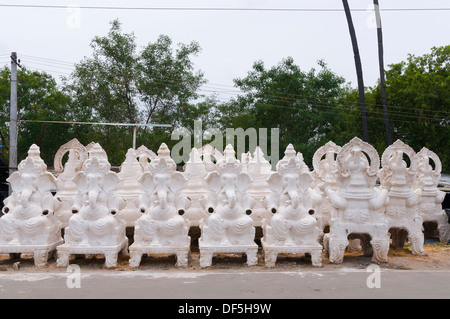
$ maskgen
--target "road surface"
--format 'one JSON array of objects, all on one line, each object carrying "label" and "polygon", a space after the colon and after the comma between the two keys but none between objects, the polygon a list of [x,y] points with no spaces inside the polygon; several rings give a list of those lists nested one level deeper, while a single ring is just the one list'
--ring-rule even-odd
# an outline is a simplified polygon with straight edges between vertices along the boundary
[{"label": "road surface", "polygon": [[193,271],[187,270],[160,270],[152,272],[138,270],[120,271],[115,270],[91,271],[75,266],[68,269],[61,269],[50,272],[16,271],[0,272],[0,299],[14,298],[67,299],[89,298],[177,299],[291,299],[364,298],[408,298],[450,298],[450,270],[398,270],[374,268],[375,269],[347,269],[331,270],[321,269],[290,271],[265,270],[252,272],[246,269],[242,271],[209,269]]}]

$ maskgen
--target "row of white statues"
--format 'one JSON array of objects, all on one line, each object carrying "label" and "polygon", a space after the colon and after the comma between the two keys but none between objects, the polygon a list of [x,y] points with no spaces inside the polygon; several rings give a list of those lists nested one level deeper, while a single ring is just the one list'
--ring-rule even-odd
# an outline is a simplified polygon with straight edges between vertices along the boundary
[{"label": "row of white statues", "polygon": [[[450,239],[450,225],[441,206],[445,193],[437,188],[441,171],[441,163],[436,154],[425,147],[418,153],[399,140],[387,148],[381,158],[373,147],[356,137],[342,147],[330,142],[317,150],[313,158],[313,171],[304,163],[302,155],[289,145],[274,172],[258,147],[253,155],[245,154],[238,160],[232,147],[228,145],[222,154],[208,145],[199,150],[194,148],[183,172],[178,171],[166,145],[162,144],[157,155],[143,146],[136,150],[130,149],[118,174],[112,171],[105,152],[99,144],[93,143],[85,147],[75,139],[62,146],[55,157],[55,170],[59,173],[57,178],[48,171],[36,144],[30,147],[27,158],[20,163],[18,169],[8,180],[14,192],[4,202],[3,215],[0,219],[0,253],[34,252],[35,266],[45,265],[50,252],[57,251],[57,266],[68,266],[72,254],[104,254],[106,267],[116,266],[118,253],[130,253],[130,266],[138,267],[144,254],[176,254],[178,266],[187,267],[189,259],[191,239],[188,233],[191,226],[199,226],[201,231],[199,241],[200,267],[210,267],[214,253],[246,253],[248,265],[256,265],[258,246],[255,242],[255,226],[261,226],[263,231],[261,242],[266,266],[273,267],[279,253],[309,253],[313,266],[321,266],[323,250],[332,263],[342,263],[346,249],[354,249],[359,246],[375,262],[387,262],[390,244],[402,248],[407,238],[411,243],[412,254],[424,254],[423,222],[436,222],[441,241]],[[134,242],[129,246],[125,227],[134,227]],[[68,152],[68,160],[63,168],[62,157]]]}]

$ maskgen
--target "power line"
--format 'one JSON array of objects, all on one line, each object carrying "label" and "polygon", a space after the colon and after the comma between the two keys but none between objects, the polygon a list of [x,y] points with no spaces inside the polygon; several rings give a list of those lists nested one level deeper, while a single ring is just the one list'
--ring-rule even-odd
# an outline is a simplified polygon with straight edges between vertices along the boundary
[{"label": "power line", "polygon": [[75,63],[68,62],[64,61],[51,59],[39,57],[22,54],[20,55],[28,59],[42,61],[51,63],[55,64],[59,64],[67,66],[73,68]]},{"label": "power line", "polygon": [[169,128],[173,126],[169,124],[155,124],[149,123],[151,124],[129,123],[120,123],[98,122],[86,122],[64,121],[53,121],[47,120],[49,121],[39,120],[21,120],[18,122],[23,123],[39,123],[60,124],[67,124],[88,125],[94,125],[115,126],[120,126],[141,127],[167,127]]},{"label": "power line", "polygon": [[[304,94],[285,93],[277,92],[267,92],[255,98],[282,99],[293,104],[296,103],[305,103],[320,108],[335,108],[325,102],[326,97],[311,96]],[[218,93],[230,95],[234,97],[239,97],[239,94],[243,94],[246,93],[233,86],[213,83],[206,83],[199,90],[200,92],[211,93]],[[416,118],[417,116],[417,108],[400,107],[403,111],[391,111],[393,116],[400,116]],[[422,115],[422,119],[435,120],[433,114],[450,115],[450,111],[443,111],[425,110],[428,115]],[[30,69],[65,75],[69,75],[71,74],[59,70],[25,65],[30,68]],[[357,106],[358,102],[346,101],[344,104],[343,101],[335,102],[347,109],[351,109],[356,106]],[[162,81],[159,81],[160,84],[171,85],[178,83],[178,79],[170,79],[166,78]],[[31,63],[41,64],[42,65],[57,68],[61,66],[34,62]],[[372,107],[381,106],[381,104],[371,103],[367,103],[367,105]],[[372,109],[370,113],[375,113],[380,112],[380,110]],[[44,60],[50,60],[52,59],[47,59],[41,58]],[[221,88],[215,88],[214,86],[217,86]],[[420,93],[418,92],[410,92],[413,93]]]},{"label": "power line", "polygon": [[[105,6],[74,6],[80,9],[105,10],[140,10],[163,11],[249,11],[272,12],[344,12],[344,9],[334,8],[260,8],[232,8],[216,7],[218,8],[210,7],[127,7]],[[64,9],[71,8],[71,6],[55,5],[39,5],[17,4],[2,4],[0,7],[25,8],[35,8],[58,9]],[[405,12],[412,11],[450,11],[450,8],[382,8],[381,11],[392,12],[397,12],[401,11]],[[352,9],[353,12],[367,12],[374,11],[374,9]]]}]

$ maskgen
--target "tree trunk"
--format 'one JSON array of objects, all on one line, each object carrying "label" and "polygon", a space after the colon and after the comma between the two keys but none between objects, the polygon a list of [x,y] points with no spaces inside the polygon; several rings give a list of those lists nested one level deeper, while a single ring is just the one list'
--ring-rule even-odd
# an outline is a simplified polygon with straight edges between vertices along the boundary
[{"label": "tree trunk", "polygon": [[384,115],[384,119],[386,132],[386,136],[388,145],[392,145],[392,137],[389,116],[387,102],[387,97],[385,85],[384,60],[384,54],[383,41],[381,21],[381,17],[378,0],[374,0],[374,7],[376,15],[377,30],[378,44],[379,62],[380,72],[380,85],[382,98],[382,102]]},{"label": "tree trunk", "polygon": [[365,90],[363,78],[363,74],[361,61],[359,51],[356,35],[353,23],[349,6],[347,0],[343,0],[344,8],[348,24],[353,48],[355,64],[356,68],[358,84],[359,96],[361,108],[361,112],[363,131],[363,137],[364,141],[369,142],[368,130],[367,119],[367,114],[365,96]]}]

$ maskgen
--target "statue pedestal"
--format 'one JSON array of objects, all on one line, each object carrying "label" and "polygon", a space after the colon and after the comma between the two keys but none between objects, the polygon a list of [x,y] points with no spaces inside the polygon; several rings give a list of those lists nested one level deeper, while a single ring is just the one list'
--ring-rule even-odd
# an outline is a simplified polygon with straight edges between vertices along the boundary
[{"label": "statue pedestal", "polygon": [[[321,256],[323,248],[321,244],[319,244],[317,236],[314,236],[316,240],[310,240],[313,238],[304,238],[310,242],[308,243],[295,243],[291,241],[286,241],[282,243],[278,243],[273,240],[273,236],[267,236],[267,233],[272,233],[272,227],[267,224],[266,220],[263,220],[263,229],[264,235],[261,241],[262,247],[263,247],[265,263],[267,267],[274,267],[277,259],[278,254],[285,253],[293,254],[308,253],[311,255],[312,263],[313,266],[320,267],[322,266],[322,258]],[[317,234],[318,236],[318,230],[317,228]],[[316,241],[317,243],[313,242]]]},{"label": "statue pedestal", "polygon": [[57,251],[58,255],[57,264],[58,267],[65,267],[69,266],[70,255],[75,254],[93,255],[100,254],[105,254],[105,266],[108,268],[117,266],[117,259],[119,252],[126,254],[128,253],[128,239],[125,237],[121,243],[117,245],[94,246],[86,245],[71,245],[66,243],[61,245],[57,247]]},{"label": "statue pedestal", "polygon": [[206,242],[203,237],[205,233],[208,233],[208,226],[204,224],[202,219],[200,222],[200,226],[202,233],[202,237],[199,238],[200,262],[200,267],[206,268],[211,266],[212,262],[213,255],[218,253],[222,254],[226,253],[230,254],[239,253],[245,253],[247,257],[247,265],[252,266],[256,265],[258,261],[257,254],[258,250],[258,246],[255,242],[248,244],[233,244],[229,243],[225,244],[223,243],[217,244]]},{"label": "statue pedestal", "polygon": [[277,259],[278,254],[284,253],[293,254],[309,253],[311,255],[312,265],[316,267],[322,267],[322,258],[321,256],[323,248],[320,244],[314,245],[278,245],[268,244],[263,238],[261,241],[264,253],[264,256],[266,267],[274,267]]},{"label": "statue pedestal", "polygon": [[52,243],[50,243],[43,245],[38,245],[34,244],[24,245],[20,244],[14,245],[15,244],[0,245],[0,253],[7,253],[11,254],[16,253],[33,253],[34,257],[34,263],[36,267],[43,267],[47,265],[48,258],[50,253],[56,251],[56,249],[59,245],[64,244],[62,238]]},{"label": "statue pedestal", "polygon": [[[373,254],[372,261],[377,263],[388,262],[388,253],[390,244],[390,240],[388,232],[388,227],[387,223],[379,223],[363,224],[348,222],[342,222],[337,220],[331,219],[331,224],[330,233],[325,234],[323,243],[325,252],[331,263],[342,263],[343,261],[345,250],[349,244],[349,235],[359,235],[365,237],[370,238],[370,244]],[[367,251],[369,243],[364,243]]]},{"label": "statue pedestal", "polygon": [[[155,245],[145,245],[137,243],[133,243],[129,249],[131,258],[129,262],[131,267],[139,267],[141,260],[143,254],[153,255],[164,254],[172,255],[176,255],[177,260],[176,267],[185,268],[189,265],[190,248],[190,244],[184,245],[175,246]],[[191,237],[188,237],[189,242]]]}]

